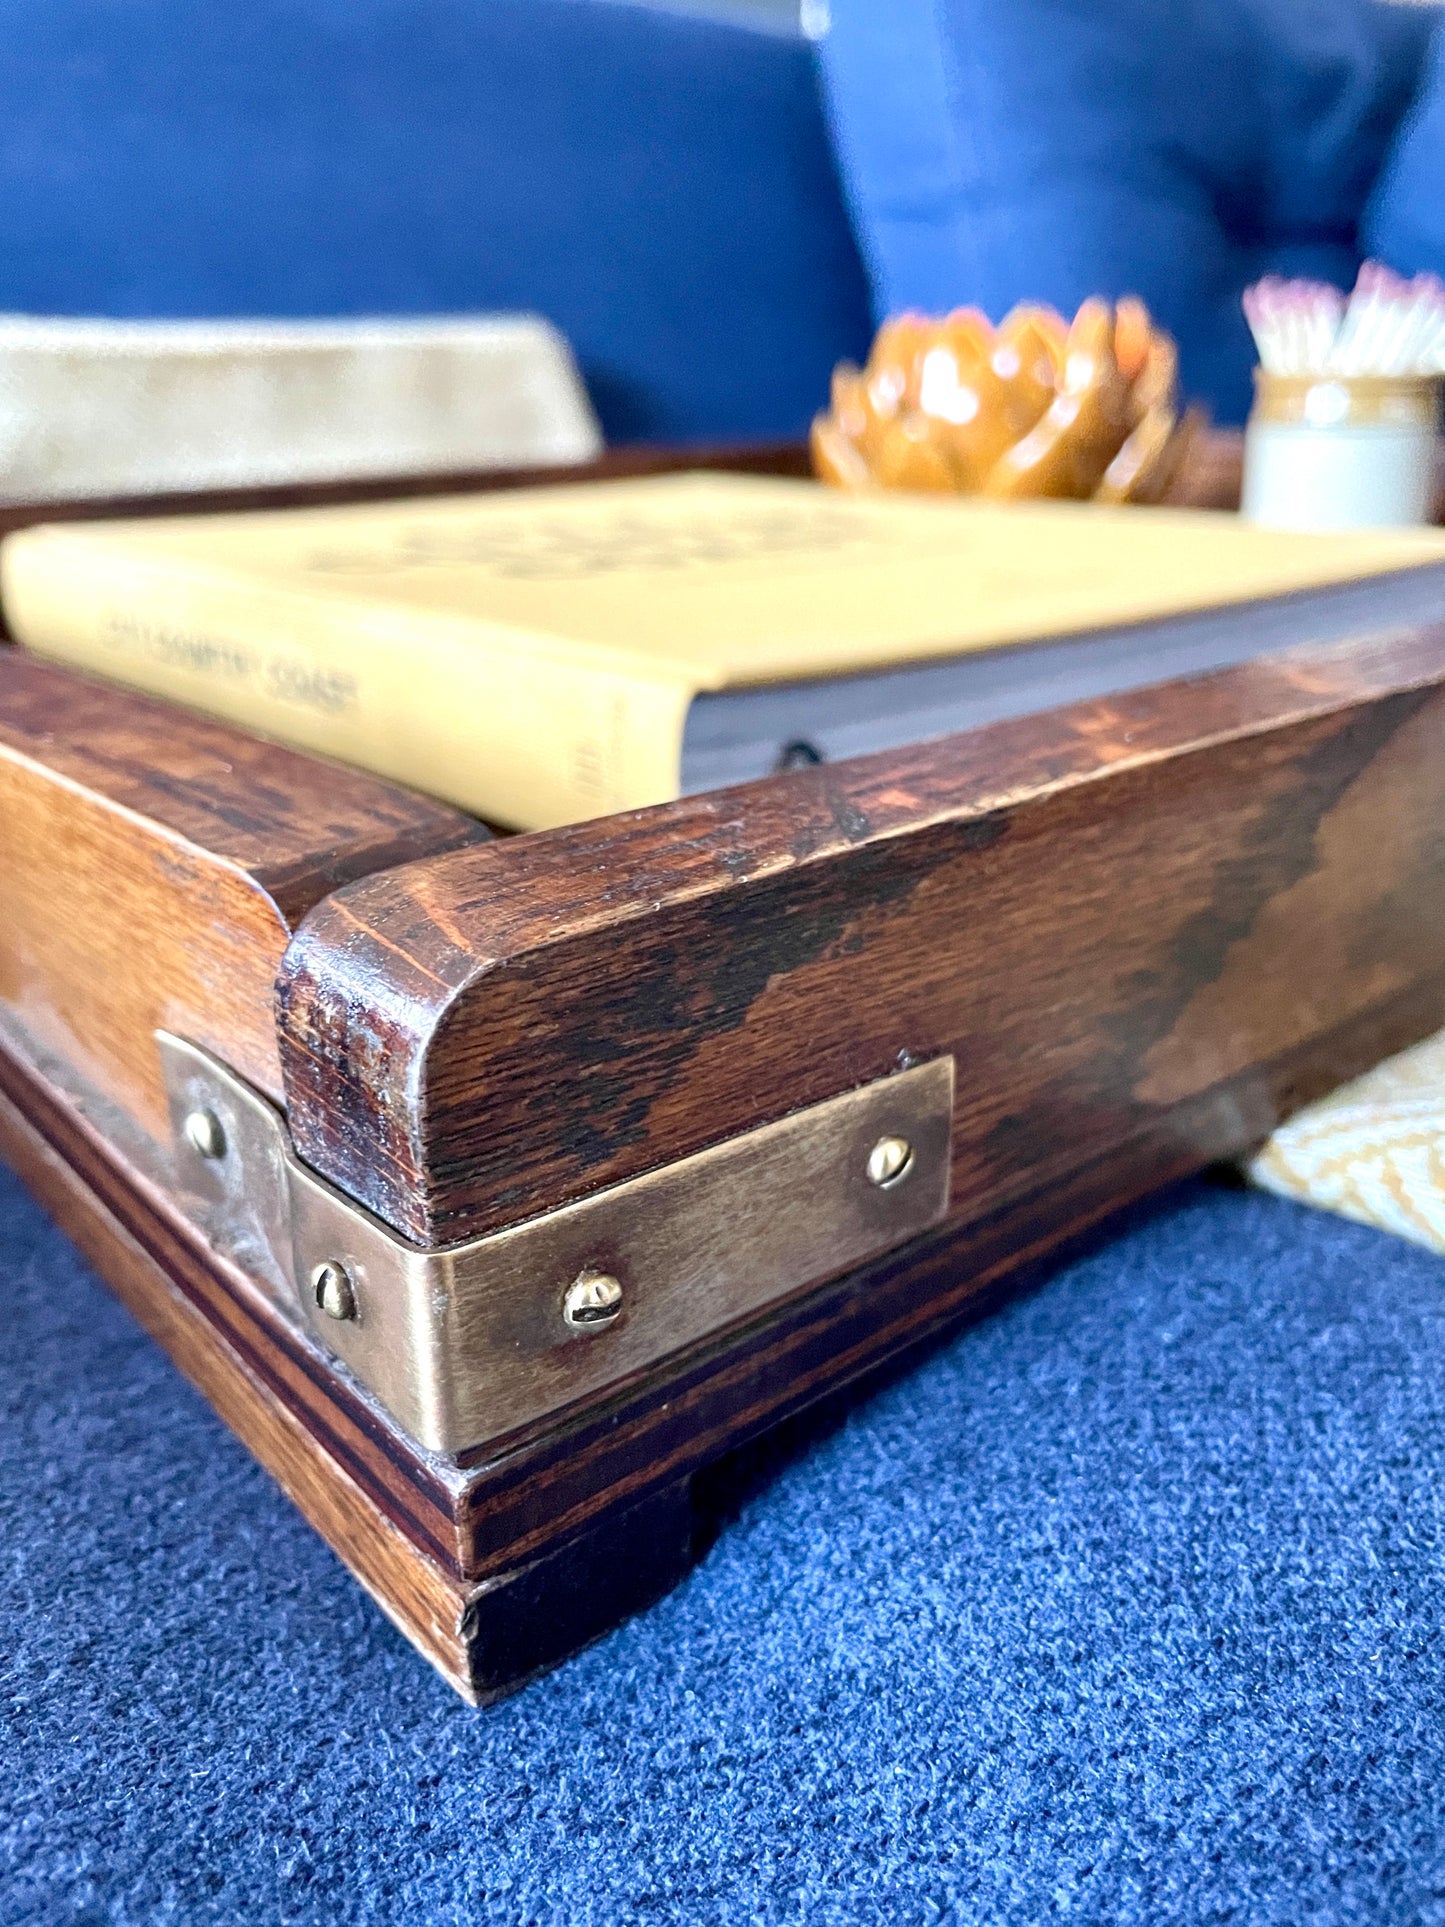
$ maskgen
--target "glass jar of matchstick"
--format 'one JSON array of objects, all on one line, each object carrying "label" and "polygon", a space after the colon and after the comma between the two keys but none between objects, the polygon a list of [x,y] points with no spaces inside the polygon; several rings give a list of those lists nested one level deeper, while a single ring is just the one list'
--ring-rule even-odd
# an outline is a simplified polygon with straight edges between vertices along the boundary
[{"label": "glass jar of matchstick", "polygon": [[1324,284],[1268,278],[1245,294],[1244,308],[1260,353],[1253,408],[1246,431],[1242,512],[1251,520],[1273,526],[1306,529],[1404,525],[1430,520],[1435,497],[1441,373],[1445,366],[1445,285],[1425,274],[1409,282],[1374,262],[1366,263],[1350,296]]},{"label": "glass jar of matchstick", "polygon": [[1283,375],[1256,370],[1255,401],[1246,432],[1242,513],[1250,520],[1271,526],[1316,529],[1418,524],[1430,520],[1434,496],[1440,379],[1433,375]]}]

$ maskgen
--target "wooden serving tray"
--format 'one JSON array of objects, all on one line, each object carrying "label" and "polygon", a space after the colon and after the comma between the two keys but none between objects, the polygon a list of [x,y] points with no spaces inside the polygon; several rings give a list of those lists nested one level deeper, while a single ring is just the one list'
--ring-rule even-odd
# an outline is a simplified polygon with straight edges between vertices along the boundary
[{"label": "wooden serving tray", "polygon": [[1143,1193],[1258,1143],[1292,1108],[1445,1023],[1445,628],[1305,650],[924,745],[542,834],[495,840],[459,813],[368,777],[0,650],[0,1149],[408,1636],[468,1698],[489,1699],[563,1656],[676,1581],[692,1557],[697,1477],[761,1431],[973,1314],[1025,1267]]}]

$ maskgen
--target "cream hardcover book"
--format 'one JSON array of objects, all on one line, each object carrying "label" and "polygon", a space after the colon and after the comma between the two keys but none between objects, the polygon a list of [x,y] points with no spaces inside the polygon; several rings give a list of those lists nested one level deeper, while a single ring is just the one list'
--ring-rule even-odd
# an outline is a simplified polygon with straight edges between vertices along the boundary
[{"label": "cream hardcover book", "polygon": [[914,496],[842,496],[803,481],[701,473],[357,506],[42,526],[9,537],[0,553],[0,588],[12,634],[33,651],[430,791],[497,823],[537,828],[663,800],[788,765],[891,746],[1087,695],[1196,672],[1290,644],[1445,616],[1445,531],[1384,531],[1324,537],[1259,530],[1223,514],[1067,504],[1001,505]]}]

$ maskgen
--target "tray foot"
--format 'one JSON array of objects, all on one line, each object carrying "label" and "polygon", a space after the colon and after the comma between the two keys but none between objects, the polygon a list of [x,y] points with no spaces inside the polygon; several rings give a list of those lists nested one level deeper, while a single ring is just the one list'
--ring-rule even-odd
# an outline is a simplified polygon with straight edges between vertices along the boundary
[{"label": "tray foot", "polygon": [[583,1535],[516,1570],[488,1582],[467,1605],[460,1624],[469,1668],[470,1697],[485,1705],[501,1699],[660,1598],[687,1574],[693,1562],[693,1514],[690,1479],[682,1479],[599,1521]]}]

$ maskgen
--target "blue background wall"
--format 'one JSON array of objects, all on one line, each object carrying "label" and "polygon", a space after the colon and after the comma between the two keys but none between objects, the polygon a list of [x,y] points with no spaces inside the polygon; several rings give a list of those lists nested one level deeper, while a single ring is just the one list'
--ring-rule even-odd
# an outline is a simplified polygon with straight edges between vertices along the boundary
[{"label": "blue background wall", "polygon": [[867,351],[869,298],[827,146],[812,48],[800,38],[590,0],[128,0],[0,0],[0,307],[41,312],[146,315],[325,314],[527,308],[545,313],[571,337],[610,439],[797,435],[825,399],[832,363]]}]

